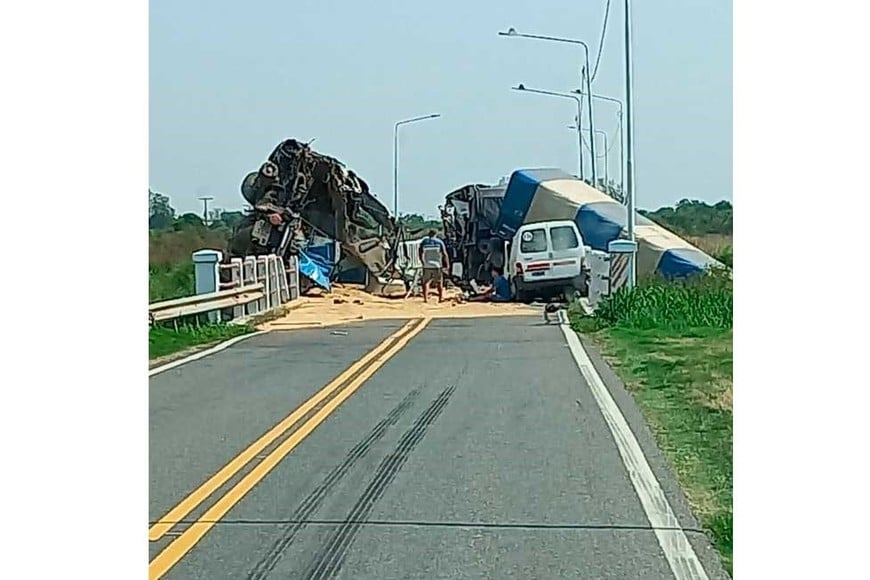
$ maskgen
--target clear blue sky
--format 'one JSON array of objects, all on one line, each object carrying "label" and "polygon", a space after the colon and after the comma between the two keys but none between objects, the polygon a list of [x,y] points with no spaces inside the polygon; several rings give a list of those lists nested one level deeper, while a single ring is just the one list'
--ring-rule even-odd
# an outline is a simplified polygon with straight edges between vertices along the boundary
[{"label": "clear blue sky", "polygon": [[[606,0],[506,0],[486,2],[444,0],[440,2],[320,0],[251,1],[150,0],[150,186],[170,196],[178,211],[201,211],[200,195],[214,195],[214,207],[239,208],[244,204],[238,186],[246,173],[257,168],[282,138],[315,139],[314,148],[343,161],[368,182],[373,192],[392,208],[392,133],[396,120],[436,112],[443,118],[401,128],[400,211],[434,215],[446,192],[470,182],[494,182],[518,168],[549,166],[576,171],[576,136],[569,128],[577,106],[569,100],[510,91],[518,83],[555,92],[578,88],[582,47],[496,35],[512,26],[521,32],[583,39],[589,44],[594,65]],[[652,209],[688,197],[711,201],[732,198],[732,1],[728,0],[633,1],[634,34],[637,206]],[[594,92],[623,98],[622,0],[614,0]],[[596,125],[616,139],[615,106],[596,102]],[[619,145],[611,147],[611,175],[618,173]]]}]

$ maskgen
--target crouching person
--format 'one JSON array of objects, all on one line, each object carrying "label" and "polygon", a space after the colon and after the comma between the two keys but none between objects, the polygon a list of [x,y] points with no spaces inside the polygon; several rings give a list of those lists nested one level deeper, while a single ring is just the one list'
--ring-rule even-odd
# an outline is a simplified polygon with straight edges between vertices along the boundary
[{"label": "crouching person", "polygon": [[511,295],[509,283],[503,272],[502,268],[494,265],[491,269],[491,273],[493,281],[491,286],[477,296],[470,297],[469,301],[476,302],[507,302],[511,301]]}]

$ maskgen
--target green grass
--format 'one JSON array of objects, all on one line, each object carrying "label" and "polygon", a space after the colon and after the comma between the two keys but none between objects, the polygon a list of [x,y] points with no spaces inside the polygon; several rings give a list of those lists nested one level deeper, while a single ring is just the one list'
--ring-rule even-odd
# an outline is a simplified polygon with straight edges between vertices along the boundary
[{"label": "green grass", "polygon": [[160,327],[152,327],[149,331],[149,361],[197,346],[208,346],[238,336],[254,331],[251,326],[243,325],[208,324],[197,327],[192,325],[180,326],[177,332],[174,328]]},{"label": "green grass", "polygon": [[644,329],[681,329],[702,327],[731,328],[733,321],[733,293],[731,280],[725,272],[717,272],[708,276],[680,282],[668,282],[653,278],[641,281],[634,289],[624,288],[602,302],[594,318],[601,326],[619,326]]},{"label": "green grass", "polygon": [[194,266],[192,262],[167,266],[153,265],[149,266],[149,302],[156,302],[194,295],[195,289]]},{"label": "green grass", "polygon": [[669,459],[695,514],[712,539],[728,572],[732,572],[732,495],[733,491],[732,414],[732,336],[733,296],[729,280],[715,276],[707,280],[676,284],[648,280],[631,291],[623,291],[605,301],[594,317],[586,317],[574,306],[569,313],[573,328],[592,339],[625,383],[644,414],[659,446]]}]

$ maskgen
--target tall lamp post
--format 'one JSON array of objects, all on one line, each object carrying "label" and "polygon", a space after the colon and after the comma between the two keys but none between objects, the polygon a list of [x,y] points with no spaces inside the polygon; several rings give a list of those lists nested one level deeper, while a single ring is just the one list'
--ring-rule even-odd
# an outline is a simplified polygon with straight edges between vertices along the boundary
[{"label": "tall lamp post", "polygon": [[608,137],[606,132],[601,130],[595,130],[595,134],[603,136],[604,148],[604,152],[602,156],[604,158],[605,188],[608,187],[609,177],[609,170],[608,155],[609,151],[608,142]]},{"label": "tall lamp post", "polygon": [[[513,90],[563,98],[568,98],[576,101],[578,110],[577,117],[578,153],[578,159],[580,178],[585,180],[583,158],[582,128],[580,126],[580,121],[582,113],[582,99],[575,95],[569,93],[565,93],[528,88],[524,84],[520,84],[512,89]],[[593,182],[595,179],[595,162],[593,158]]]},{"label": "tall lamp post", "polygon": [[581,76],[581,80],[585,82],[588,104],[589,133],[591,146],[591,154],[593,162],[593,183],[597,183],[595,172],[594,128],[591,80],[591,71],[589,63],[589,48],[587,44],[580,40],[531,34],[519,33],[515,28],[511,27],[505,32],[498,32],[500,36],[534,39],[581,45],[584,49],[585,63]]},{"label": "tall lamp post", "polygon": [[[631,12],[631,0],[624,0],[625,84],[626,114],[626,180],[628,234],[629,240],[635,243],[635,197],[633,155],[634,128],[632,90],[632,65]],[[629,259],[628,278],[628,286],[633,287],[636,282],[636,253]]]},{"label": "tall lamp post", "polygon": [[[593,98],[602,100],[612,102],[618,105],[617,115],[619,120],[620,134],[620,187],[625,195],[625,122],[623,108],[623,103],[620,99],[598,94],[592,94]],[[579,95],[586,95],[581,89],[577,89],[573,92]]]},{"label": "tall lamp post", "polygon": [[[609,151],[608,140],[608,136],[606,132],[602,130],[595,130],[595,134],[603,137],[604,147],[604,153],[598,157],[604,159],[604,179],[605,187],[607,187],[609,180],[609,168],[608,155]],[[567,128],[574,130],[580,130],[580,126],[570,125]]]},{"label": "tall lamp post", "polygon": [[431,114],[400,121],[395,123],[394,128],[393,163],[393,190],[394,204],[393,210],[396,221],[399,219],[398,208],[398,128],[403,125],[440,117],[440,114]]}]

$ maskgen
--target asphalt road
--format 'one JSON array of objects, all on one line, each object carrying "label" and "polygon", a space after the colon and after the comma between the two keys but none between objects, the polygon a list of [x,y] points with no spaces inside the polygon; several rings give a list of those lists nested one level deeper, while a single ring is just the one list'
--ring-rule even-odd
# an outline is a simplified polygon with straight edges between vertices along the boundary
[{"label": "asphalt road", "polygon": [[[292,429],[255,455],[254,459],[181,517],[162,538],[150,542],[150,558],[178,555],[162,577],[173,579],[422,579],[507,578],[662,579],[675,577],[649,523],[607,424],[558,327],[533,316],[468,320],[433,320],[407,343],[375,360],[381,367],[309,433],[297,425],[297,445],[267,473],[258,475],[255,465],[294,435]],[[271,333],[251,338],[220,352],[157,375],[150,379],[150,527],[251,444],[403,325],[404,321],[363,323],[340,328]],[[710,579],[723,577],[721,566],[698,527],[629,395],[593,352],[592,358],[631,428]],[[221,501],[232,507],[217,518],[208,510]],[[246,494],[232,491],[247,479],[256,483]]]}]

